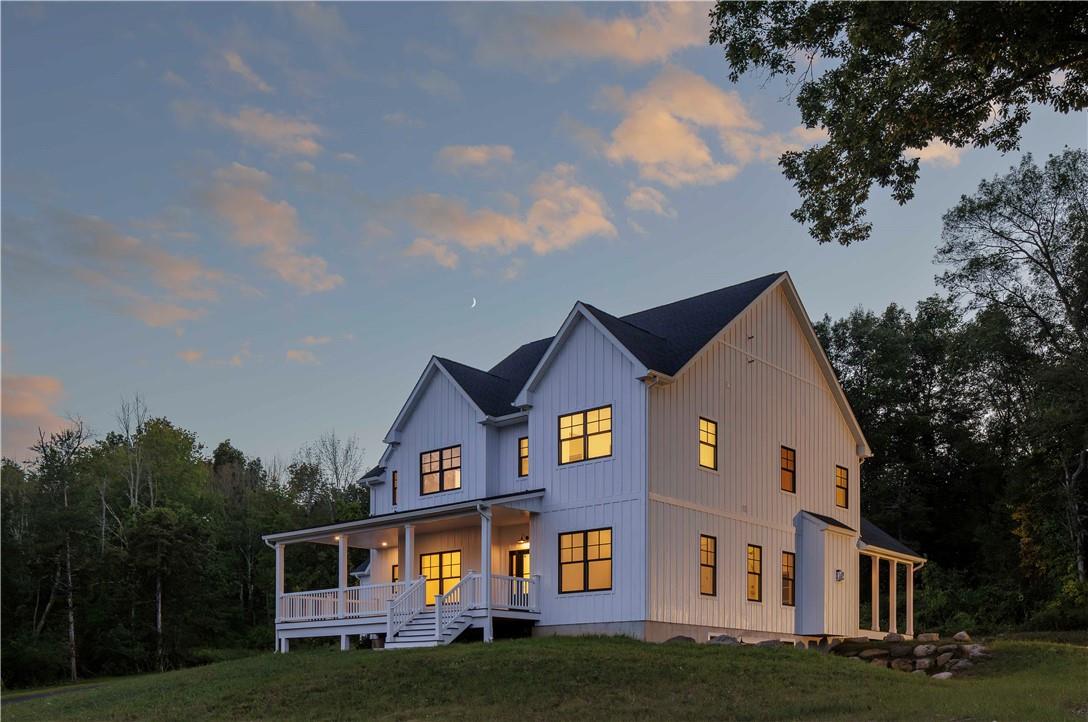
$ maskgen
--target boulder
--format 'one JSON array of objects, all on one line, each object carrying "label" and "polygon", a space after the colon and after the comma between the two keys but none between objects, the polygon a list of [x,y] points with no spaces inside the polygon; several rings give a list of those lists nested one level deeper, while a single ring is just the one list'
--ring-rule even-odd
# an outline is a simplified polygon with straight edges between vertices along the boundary
[{"label": "boulder", "polygon": [[897,659],[892,659],[890,664],[891,668],[900,671],[908,672],[913,671],[913,664],[910,659],[902,658]]},{"label": "boulder", "polygon": [[874,648],[862,650],[858,655],[861,659],[873,659],[888,656],[889,653],[887,649]]},{"label": "boulder", "polygon": [[937,656],[936,662],[937,666],[942,667],[946,666],[953,658],[954,656],[952,652],[946,652]]},{"label": "boulder", "polygon": [[965,631],[958,631],[953,637],[954,640],[958,642],[971,642],[971,638],[969,634]]},{"label": "boulder", "polygon": [[754,646],[765,648],[782,646],[782,642],[779,640],[764,640],[759,642]]},{"label": "boulder", "polygon": [[973,667],[973,663],[971,661],[964,659],[960,659],[952,662],[948,667],[948,671],[953,672],[963,672]]},{"label": "boulder", "polygon": [[723,634],[712,637],[708,640],[709,644],[729,646],[737,646],[741,645],[741,641],[732,636]]},{"label": "boulder", "polygon": [[950,672],[944,671],[946,672],[940,672],[935,674],[931,676],[931,679],[945,680],[953,677],[953,674]]},{"label": "boulder", "polygon": [[912,674],[923,675],[924,675],[928,674],[924,671],[926,670],[918,669],[917,669],[912,672]]},{"label": "boulder", "polygon": [[855,648],[848,648],[840,652],[836,652],[838,655],[846,657],[855,657],[855,659],[860,651]]},{"label": "boulder", "polygon": [[984,657],[989,656],[987,648],[983,645],[979,644],[969,644],[965,645],[961,645],[961,650],[964,655],[970,658]]},{"label": "boulder", "polygon": [[959,644],[945,644],[938,647],[937,651],[942,654],[951,652],[953,654],[959,650]]},{"label": "boulder", "polygon": [[859,644],[868,644],[871,640],[867,637],[849,637],[844,640],[848,643]]},{"label": "boulder", "polygon": [[666,644],[694,644],[695,640],[691,637],[687,636],[679,635],[666,640]]},{"label": "boulder", "polygon": [[934,642],[940,640],[940,634],[933,632],[928,632],[917,635],[916,641],[921,642]]},{"label": "boulder", "polygon": [[915,660],[914,665],[915,670],[926,670],[931,668],[934,663],[933,659],[927,657]]},{"label": "boulder", "polygon": [[894,645],[889,648],[890,656],[894,658],[906,657],[911,655],[913,651],[913,646],[909,644],[904,644],[900,645]]},{"label": "boulder", "polygon": [[936,646],[931,644],[920,644],[915,647],[913,652],[915,657],[921,658],[931,656],[936,653]]},{"label": "boulder", "polygon": [[884,636],[883,641],[888,642],[899,642],[904,641],[903,635],[896,633],[889,633]]},{"label": "boulder", "polygon": [[873,666],[877,666],[878,667],[885,668],[889,665],[887,660],[878,658],[879,659],[872,659],[868,662]]}]

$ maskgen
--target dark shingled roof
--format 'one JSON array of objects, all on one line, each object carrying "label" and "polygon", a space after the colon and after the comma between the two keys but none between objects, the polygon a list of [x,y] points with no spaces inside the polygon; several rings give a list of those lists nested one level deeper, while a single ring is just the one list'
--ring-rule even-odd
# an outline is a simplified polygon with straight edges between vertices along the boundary
[{"label": "dark shingled roof", "polygon": [[863,517],[861,517],[861,541],[865,544],[910,556],[922,558],[922,555],[911,549],[897,539]]},{"label": "dark shingled roof", "polygon": [[[775,273],[742,283],[617,318],[589,304],[582,303],[594,317],[647,368],[672,376],[758,296],[784,274]],[[485,414],[499,416],[517,411],[511,404],[555,337],[551,337],[524,344],[486,372],[445,358],[437,359]]]},{"label": "dark shingled roof", "polygon": [[832,526],[847,530],[854,533],[856,530],[840,521],[831,517],[804,510],[805,513],[822,521]]},{"label": "dark shingled roof", "polygon": [[386,467],[378,465],[364,473],[360,480],[361,481],[377,477],[384,473]]}]

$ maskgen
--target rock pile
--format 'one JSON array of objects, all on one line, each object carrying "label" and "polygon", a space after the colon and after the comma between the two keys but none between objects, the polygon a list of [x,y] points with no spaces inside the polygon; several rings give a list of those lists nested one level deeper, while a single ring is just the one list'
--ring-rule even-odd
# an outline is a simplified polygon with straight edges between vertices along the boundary
[{"label": "rock pile", "polygon": [[938,633],[921,633],[913,640],[906,640],[900,634],[887,634],[883,641],[875,641],[864,638],[849,638],[831,648],[831,653],[846,657],[851,657],[875,666],[902,671],[928,675],[936,679],[947,679],[970,668],[979,661],[989,656],[987,648],[981,644],[972,643],[969,633],[962,631],[943,641]]}]

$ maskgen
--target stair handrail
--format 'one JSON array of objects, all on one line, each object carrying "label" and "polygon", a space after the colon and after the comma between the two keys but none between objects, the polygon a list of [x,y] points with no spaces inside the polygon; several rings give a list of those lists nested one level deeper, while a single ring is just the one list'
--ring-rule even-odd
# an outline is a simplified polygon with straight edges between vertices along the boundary
[{"label": "stair handrail", "polygon": [[419,614],[426,605],[425,585],[426,577],[418,577],[410,582],[404,589],[388,602],[387,617],[387,641],[391,641],[402,628]]},{"label": "stair handrail", "polygon": [[436,640],[441,642],[445,633],[457,619],[475,607],[478,584],[479,574],[475,572],[468,572],[457,584],[444,594],[436,595],[435,600],[435,630]]}]

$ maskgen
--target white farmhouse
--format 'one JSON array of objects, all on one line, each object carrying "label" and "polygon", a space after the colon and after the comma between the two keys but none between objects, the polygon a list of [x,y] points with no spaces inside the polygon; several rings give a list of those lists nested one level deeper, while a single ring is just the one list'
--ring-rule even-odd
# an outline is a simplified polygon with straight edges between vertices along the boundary
[{"label": "white farmhouse", "polygon": [[[859,466],[871,453],[787,273],[777,273],[619,318],[579,301],[554,336],[523,345],[486,372],[439,357],[431,358],[388,433],[380,463],[361,480],[371,488],[371,518],[267,535],[263,539],[277,550],[277,649],[286,652],[291,638],[326,636],[375,635],[389,648],[446,644],[473,626],[489,641],[496,626],[531,625],[533,634],[622,634],[655,642],[683,634],[702,641],[722,632],[753,640],[876,635],[883,629],[913,634],[913,573],[925,560],[860,517]],[[331,590],[286,591],[283,556],[298,542],[339,545],[339,586]],[[369,562],[349,575],[348,548],[369,549]],[[862,597],[873,602],[864,629],[859,619]],[[898,587],[905,593],[905,614],[896,611]]]}]

